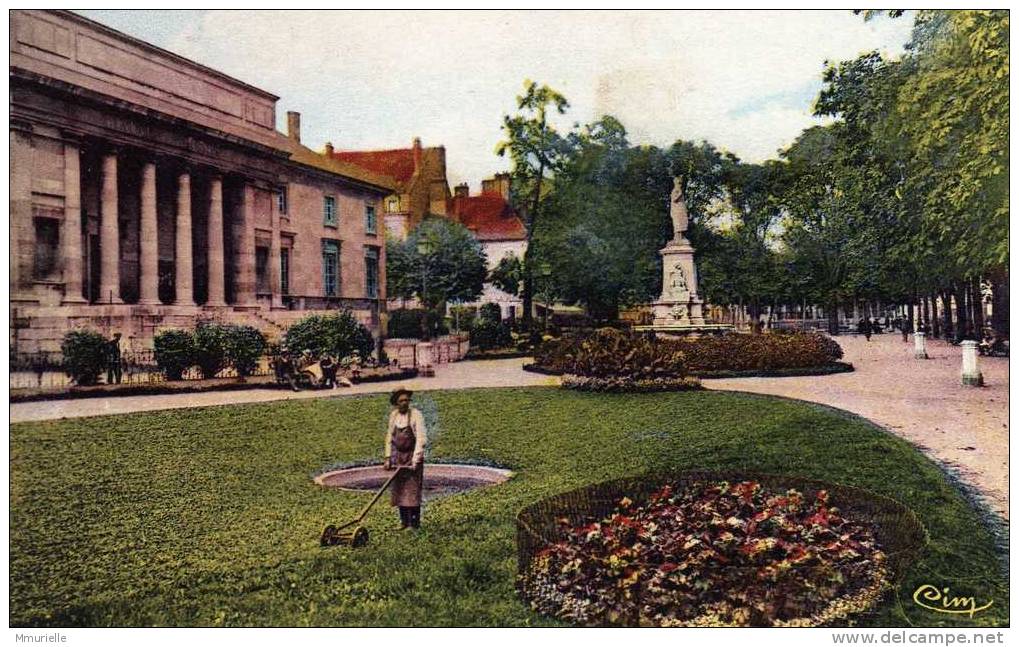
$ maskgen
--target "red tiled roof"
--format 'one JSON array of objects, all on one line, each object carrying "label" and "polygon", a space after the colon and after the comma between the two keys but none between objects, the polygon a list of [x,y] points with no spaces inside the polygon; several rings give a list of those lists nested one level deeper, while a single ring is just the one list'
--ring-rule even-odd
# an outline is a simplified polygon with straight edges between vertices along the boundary
[{"label": "red tiled roof", "polygon": [[457,197],[453,199],[453,215],[457,217],[463,225],[470,229],[479,240],[526,240],[526,233],[523,223],[512,208],[500,194],[483,194],[478,196]]},{"label": "red tiled roof", "polygon": [[414,172],[414,149],[396,149],[394,150],[364,151],[334,151],[332,155],[333,159],[350,163],[360,166],[373,172],[389,176],[399,183],[406,183],[412,176]]}]

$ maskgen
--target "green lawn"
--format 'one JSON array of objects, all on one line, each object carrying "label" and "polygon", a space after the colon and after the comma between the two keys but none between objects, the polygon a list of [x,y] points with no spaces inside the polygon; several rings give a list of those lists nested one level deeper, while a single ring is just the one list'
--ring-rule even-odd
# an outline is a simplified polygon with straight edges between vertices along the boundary
[{"label": "green lawn", "polygon": [[[990,537],[973,510],[931,462],[903,442],[856,418],[799,402],[715,391],[636,395],[592,395],[545,387],[421,393],[415,399],[429,417],[439,416],[429,453],[433,459],[488,459],[518,472],[509,483],[427,503],[419,534],[395,533],[396,516],[387,504],[377,506],[368,519],[373,541],[367,549],[319,548],[317,539],[325,523],[347,519],[366,502],[368,495],[325,490],[313,484],[311,475],[329,465],[379,456],[388,404],[386,396],[294,401],[14,425],[11,429],[10,624],[15,625],[101,626],[198,625],[430,625],[511,626],[556,624],[531,612],[515,597],[515,513],[541,497],[589,483],[660,468],[734,468],[799,475],[870,488],[913,507],[929,530],[932,542],[900,588],[865,625],[1002,625],[1008,623],[1007,586]],[[935,614],[913,604],[912,593],[921,583],[951,588],[952,594],[995,600],[991,608],[973,618]]]}]

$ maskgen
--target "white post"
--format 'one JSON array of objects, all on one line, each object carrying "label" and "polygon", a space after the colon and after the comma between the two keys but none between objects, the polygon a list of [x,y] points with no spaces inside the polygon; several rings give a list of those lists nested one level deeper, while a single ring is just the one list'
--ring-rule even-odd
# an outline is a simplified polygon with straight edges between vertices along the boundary
[{"label": "white post", "polygon": [[434,376],[434,369],[432,363],[432,343],[428,342],[422,342],[417,344],[416,349],[417,367],[419,372],[419,376]]},{"label": "white post", "polygon": [[915,346],[914,351],[914,357],[917,359],[927,359],[928,357],[926,352],[925,337],[925,333],[921,332],[916,332],[914,335],[914,342]]},{"label": "white post", "polygon": [[978,366],[977,350],[978,346],[978,342],[971,340],[966,340],[961,342],[962,352],[962,384],[965,386],[983,386],[983,378]]}]

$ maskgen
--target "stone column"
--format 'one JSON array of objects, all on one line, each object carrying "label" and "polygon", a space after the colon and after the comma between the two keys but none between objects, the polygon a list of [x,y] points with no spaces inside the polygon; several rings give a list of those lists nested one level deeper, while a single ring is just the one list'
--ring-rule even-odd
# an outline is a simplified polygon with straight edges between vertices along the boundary
[{"label": "stone column", "polygon": [[9,256],[11,300],[30,297],[27,293],[31,285],[32,273],[32,241],[35,233],[30,230],[33,222],[32,211],[31,169],[33,162],[32,136],[28,125],[22,127],[26,130],[17,130],[12,122],[10,133],[9,161],[11,170],[9,187],[10,199],[10,242]]},{"label": "stone column", "polygon": [[983,378],[978,366],[977,349],[978,351],[978,342],[971,340],[965,340],[960,343],[962,350],[962,384],[966,386],[983,386]]},{"label": "stone column", "polygon": [[191,178],[189,173],[186,169],[178,177],[175,246],[175,283],[176,287],[175,304],[190,306],[194,305],[193,286],[192,229],[191,198]]},{"label": "stone column", "polygon": [[235,282],[236,305],[245,306],[256,306],[255,255],[255,244],[254,233],[255,211],[254,187],[250,184],[245,184],[242,191],[242,198],[241,215],[242,219],[240,236],[236,239],[238,243],[235,253]]},{"label": "stone column", "polygon": [[118,203],[118,184],[117,180],[118,164],[116,151],[103,155],[101,193],[101,213],[100,240],[101,272],[99,296],[99,302],[105,304],[123,304],[120,294],[120,266]]},{"label": "stone column", "polygon": [[64,142],[64,184],[65,188],[63,229],[61,233],[62,245],[64,291],[63,304],[82,304],[87,302],[83,295],[83,259],[81,202],[80,148],[76,142]]},{"label": "stone column", "polygon": [[269,259],[269,277],[271,296],[271,308],[282,308],[281,261],[281,225],[278,199],[274,195],[271,204],[271,233]]},{"label": "stone column", "polygon": [[154,163],[150,161],[143,164],[140,209],[140,238],[139,305],[156,305],[160,304],[158,292],[158,234],[156,176],[156,168]]},{"label": "stone column", "polygon": [[212,177],[210,181],[210,191],[208,217],[208,293],[207,306],[225,306],[225,298],[224,244],[222,178],[218,175]]}]

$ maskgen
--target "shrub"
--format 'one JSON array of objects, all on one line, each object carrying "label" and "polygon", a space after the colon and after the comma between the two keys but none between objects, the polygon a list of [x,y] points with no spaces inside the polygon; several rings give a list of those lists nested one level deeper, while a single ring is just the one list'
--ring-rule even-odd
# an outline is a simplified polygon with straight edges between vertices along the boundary
[{"label": "shrub", "polygon": [[232,325],[224,327],[223,342],[224,355],[240,376],[248,376],[254,371],[262,354],[267,350],[267,344],[264,335],[254,327]]},{"label": "shrub", "polygon": [[842,358],[842,350],[835,341],[819,333],[794,332],[779,334],[749,335],[738,334],[668,342],[677,344],[685,353],[690,371],[695,373],[730,370],[738,371],[820,367],[831,364]]},{"label": "shrub", "polygon": [[390,312],[389,322],[387,329],[387,336],[391,338],[414,339],[420,338],[422,333],[422,317],[427,317],[429,327],[433,335],[441,335],[449,333],[443,317],[436,313],[422,309],[397,309]]},{"label": "shrub", "polygon": [[183,330],[164,330],[154,336],[155,361],[168,380],[180,380],[183,374],[190,366],[194,365],[196,356],[194,339],[191,333]]},{"label": "shrub", "polygon": [[458,321],[460,330],[470,330],[478,317],[476,309],[468,306],[455,306],[451,308],[451,319],[454,324]]},{"label": "shrub", "polygon": [[225,342],[226,332],[226,327],[219,324],[202,322],[198,324],[193,336],[194,344],[194,361],[199,367],[202,377],[206,379],[213,378],[224,366],[226,358]]},{"label": "shrub", "polygon": [[484,303],[479,310],[479,318],[482,320],[498,323],[502,321],[501,308],[497,303]]},{"label": "shrub", "polygon": [[83,330],[81,331],[71,331],[65,334],[61,347],[65,371],[75,383],[82,386],[93,385],[97,383],[99,374],[106,368],[107,358],[108,340],[102,335],[94,331]]},{"label": "shrub", "polygon": [[[535,365],[552,372],[600,376],[630,374],[626,364],[645,362],[652,357],[666,358],[666,374],[672,369],[676,375],[711,373],[723,371],[768,371],[785,369],[826,367],[841,359],[842,351],[836,342],[821,334],[796,332],[777,335],[747,335],[735,334],[718,337],[705,337],[694,339],[659,339],[654,341],[610,329],[599,329],[595,333],[543,342],[535,352]],[[672,368],[668,358],[679,356],[682,367]],[[639,349],[630,357],[633,346]],[[647,346],[657,349],[653,353]]]},{"label": "shrub", "polygon": [[470,330],[470,346],[479,350],[488,350],[508,347],[513,343],[509,327],[501,322],[479,317]]},{"label": "shrub", "polygon": [[648,379],[660,377],[686,377],[687,369],[683,353],[672,344],[653,341],[645,337],[609,328],[600,328],[591,333],[542,343],[535,353],[535,362],[540,366],[557,372],[589,377],[627,377],[635,379]]},{"label": "shrub", "polygon": [[355,350],[364,358],[368,358],[374,350],[374,340],[369,330],[358,321],[348,309],[335,314],[327,315],[312,315],[300,320],[288,329],[285,339],[290,351],[298,353],[309,351],[314,356],[319,357],[326,354],[334,355],[338,360],[350,356]]}]

